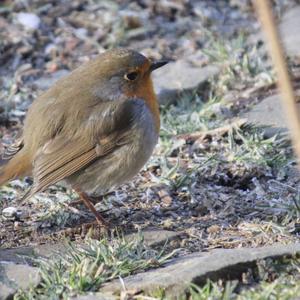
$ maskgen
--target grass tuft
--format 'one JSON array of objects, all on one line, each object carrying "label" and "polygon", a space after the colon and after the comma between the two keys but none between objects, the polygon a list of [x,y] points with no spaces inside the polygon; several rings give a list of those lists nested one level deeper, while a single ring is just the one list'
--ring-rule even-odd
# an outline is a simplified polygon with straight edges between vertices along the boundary
[{"label": "grass tuft", "polygon": [[228,138],[228,149],[231,154],[228,158],[234,161],[246,164],[254,164],[258,166],[270,167],[276,169],[280,169],[288,163],[291,157],[287,153],[290,148],[289,144],[286,138],[275,135],[269,138],[265,138],[264,127],[258,127],[248,124],[242,128],[233,128],[233,130],[229,131]]},{"label": "grass tuft", "polygon": [[215,90],[223,93],[231,89],[241,90],[248,86],[274,83],[274,77],[270,67],[266,61],[265,56],[259,53],[260,49],[257,45],[249,45],[244,34],[241,34],[236,38],[229,41],[220,39],[210,34],[211,46],[205,50],[203,50],[210,60],[210,61],[218,64],[222,66],[222,70],[218,77],[218,81],[215,82]]},{"label": "grass tuft", "polygon": [[159,252],[146,246],[143,238],[140,234],[137,238],[129,240],[119,236],[111,240],[104,238],[100,241],[88,239],[81,246],[69,244],[64,253],[57,254],[57,257],[53,259],[41,260],[37,263],[40,269],[41,279],[39,286],[34,286],[27,290],[20,290],[14,298],[18,300],[41,299],[66,299],[70,296],[79,294],[90,291],[97,291],[103,283],[119,277],[124,277],[136,272],[159,266],[168,260],[174,254],[164,255],[164,251]]}]

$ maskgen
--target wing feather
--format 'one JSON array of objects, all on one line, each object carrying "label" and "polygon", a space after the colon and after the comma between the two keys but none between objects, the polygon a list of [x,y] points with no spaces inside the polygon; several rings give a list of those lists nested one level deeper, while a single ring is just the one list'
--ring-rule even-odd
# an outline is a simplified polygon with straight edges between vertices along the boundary
[{"label": "wing feather", "polygon": [[96,149],[92,149],[87,152],[79,156],[50,172],[46,172],[34,174],[37,179],[32,190],[33,194],[43,190],[49,186],[71,175],[93,161],[97,158],[97,154],[95,150]]},{"label": "wing feather", "polygon": [[[42,147],[38,151],[33,164],[33,171],[34,183],[31,189],[26,194],[23,199],[26,200],[34,194],[44,190],[49,186],[58,182],[84,168],[94,161],[100,159],[113,152],[119,147],[125,144],[130,140],[131,132],[136,110],[140,108],[140,100],[135,99],[131,101],[122,103],[117,106],[115,105],[114,115],[110,115],[106,121],[101,120],[100,125],[106,123],[106,130],[103,130],[103,127],[99,128],[93,123],[90,127],[86,127],[86,132],[80,132],[83,137],[93,128],[93,134],[97,137],[95,142],[84,142],[78,138],[68,139],[64,135],[55,137],[49,141]],[[90,119],[98,121],[95,117]]]}]

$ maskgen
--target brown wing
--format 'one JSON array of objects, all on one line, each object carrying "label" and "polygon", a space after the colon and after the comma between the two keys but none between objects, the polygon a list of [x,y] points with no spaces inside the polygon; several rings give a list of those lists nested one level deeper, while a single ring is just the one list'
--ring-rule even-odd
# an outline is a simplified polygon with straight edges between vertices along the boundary
[{"label": "brown wing", "polygon": [[[109,114],[98,113],[98,116],[102,115],[106,115],[107,120],[98,120],[98,128],[96,123],[87,124],[85,130],[81,130],[81,135],[84,136],[91,133],[97,137],[94,142],[83,142],[78,138],[70,140],[64,136],[59,136],[55,137],[44,145],[37,154],[33,167],[33,171],[34,183],[30,191],[26,194],[25,199],[55,183],[73,174],[77,171],[85,167],[92,162],[114,151],[119,146],[126,144],[130,136],[131,129],[137,116],[140,112],[141,100],[129,100],[118,105],[114,104]],[[92,117],[93,122],[97,122],[97,118]],[[94,115],[97,116],[97,110]]]}]

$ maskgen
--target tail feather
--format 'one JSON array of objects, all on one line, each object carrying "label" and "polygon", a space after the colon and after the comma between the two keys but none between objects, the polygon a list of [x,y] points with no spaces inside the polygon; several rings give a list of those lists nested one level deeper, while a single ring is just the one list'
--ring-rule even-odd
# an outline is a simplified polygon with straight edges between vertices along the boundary
[{"label": "tail feather", "polygon": [[24,203],[36,193],[34,192],[33,192],[32,188],[29,188],[21,198],[20,200],[22,204]]},{"label": "tail feather", "polygon": [[6,183],[19,177],[23,177],[30,174],[31,168],[31,164],[28,158],[20,152],[19,152],[10,160],[4,165],[0,167],[0,186]]}]

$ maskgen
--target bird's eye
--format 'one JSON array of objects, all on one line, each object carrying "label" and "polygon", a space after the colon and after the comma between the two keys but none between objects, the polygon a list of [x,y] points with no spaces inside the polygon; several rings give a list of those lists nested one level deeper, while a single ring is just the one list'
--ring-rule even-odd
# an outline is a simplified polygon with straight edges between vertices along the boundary
[{"label": "bird's eye", "polygon": [[124,78],[129,81],[134,81],[138,76],[138,72],[132,71],[134,72],[132,72],[125,74]]}]

